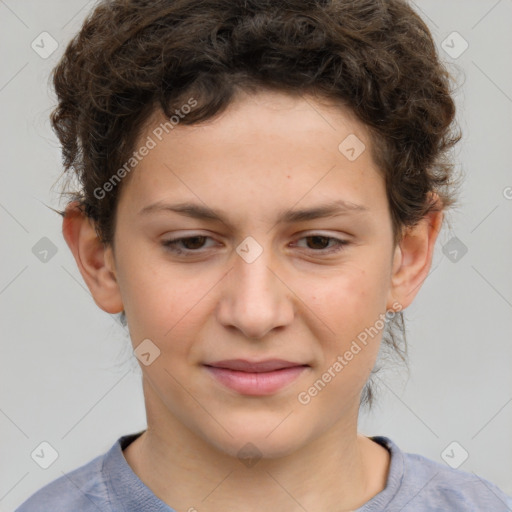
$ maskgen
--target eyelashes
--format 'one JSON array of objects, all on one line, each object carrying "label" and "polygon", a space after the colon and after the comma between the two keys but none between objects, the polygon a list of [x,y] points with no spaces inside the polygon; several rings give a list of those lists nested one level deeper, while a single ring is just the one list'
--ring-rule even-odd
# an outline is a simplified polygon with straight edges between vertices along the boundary
[{"label": "eyelashes", "polygon": [[192,249],[186,249],[184,250],[178,247],[178,244],[189,241],[194,240],[198,240],[211,239],[211,237],[200,235],[197,236],[189,237],[185,237],[167,240],[162,243],[167,249],[173,252],[180,254],[188,252],[200,252]]},{"label": "eyelashes", "polygon": [[[203,235],[196,235],[196,236],[176,238],[163,241],[162,244],[169,252],[179,255],[197,255],[205,253],[209,249],[203,250],[204,241],[208,239],[213,240],[211,237]],[[306,248],[307,251],[315,255],[326,255],[336,253],[342,250],[350,243],[346,240],[320,234],[313,234],[300,238],[298,241],[312,239],[314,244],[327,245],[333,241],[334,245],[330,247],[317,249]]]}]

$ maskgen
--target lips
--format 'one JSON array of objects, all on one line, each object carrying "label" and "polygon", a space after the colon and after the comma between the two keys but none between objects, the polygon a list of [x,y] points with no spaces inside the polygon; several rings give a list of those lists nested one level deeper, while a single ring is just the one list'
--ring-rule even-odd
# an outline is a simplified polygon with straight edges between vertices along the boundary
[{"label": "lips", "polygon": [[308,369],[310,365],[278,359],[270,359],[263,361],[251,361],[240,359],[233,359],[213,362],[203,365],[215,382],[224,387],[243,395],[261,396],[274,394],[298,378],[304,371]]},{"label": "lips", "polygon": [[235,359],[233,360],[224,360],[206,364],[208,366],[252,373],[256,373],[269,372],[282,369],[300,366],[308,366],[304,364],[278,359],[272,359],[256,362],[240,359]]}]

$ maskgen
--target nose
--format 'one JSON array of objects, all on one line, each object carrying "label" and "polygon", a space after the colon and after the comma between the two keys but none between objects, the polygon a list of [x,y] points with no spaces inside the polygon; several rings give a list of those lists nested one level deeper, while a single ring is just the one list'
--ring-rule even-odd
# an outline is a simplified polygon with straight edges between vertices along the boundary
[{"label": "nose", "polygon": [[242,332],[246,339],[257,340],[262,338],[274,329],[281,328],[292,323],[294,316],[293,293],[279,274],[273,261],[270,249],[265,249],[256,259],[250,263],[236,253],[231,271],[226,275],[223,285],[222,294],[217,312],[220,323],[228,328],[235,328]]}]

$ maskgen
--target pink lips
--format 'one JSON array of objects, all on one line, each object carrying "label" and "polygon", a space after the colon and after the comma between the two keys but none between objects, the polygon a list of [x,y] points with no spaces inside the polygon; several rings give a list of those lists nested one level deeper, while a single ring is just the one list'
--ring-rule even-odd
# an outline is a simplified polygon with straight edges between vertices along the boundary
[{"label": "pink lips", "polygon": [[277,359],[272,359],[256,362],[239,359],[225,360],[205,364],[205,367],[215,379],[225,386],[242,394],[255,396],[262,395],[269,395],[274,393],[296,379],[309,366],[304,364]]}]

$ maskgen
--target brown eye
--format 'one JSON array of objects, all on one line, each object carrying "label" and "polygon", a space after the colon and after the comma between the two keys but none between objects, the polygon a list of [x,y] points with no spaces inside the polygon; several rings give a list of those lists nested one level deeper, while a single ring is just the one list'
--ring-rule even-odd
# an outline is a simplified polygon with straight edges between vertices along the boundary
[{"label": "brown eye", "polygon": [[331,239],[330,237],[322,236],[310,236],[305,238],[313,241],[311,249],[324,249],[328,246]]},{"label": "brown eye", "polygon": [[201,235],[190,237],[185,237],[163,241],[162,245],[172,252],[179,254],[190,252],[199,252],[204,246],[205,241],[211,237]]},{"label": "brown eye", "polygon": [[[306,248],[312,252],[323,254],[328,254],[337,252],[343,249],[343,247],[349,244],[349,241],[343,240],[337,238],[319,234],[315,234],[304,237],[300,240],[307,240]],[[335,243],[329,247],[330,242]]]}]

